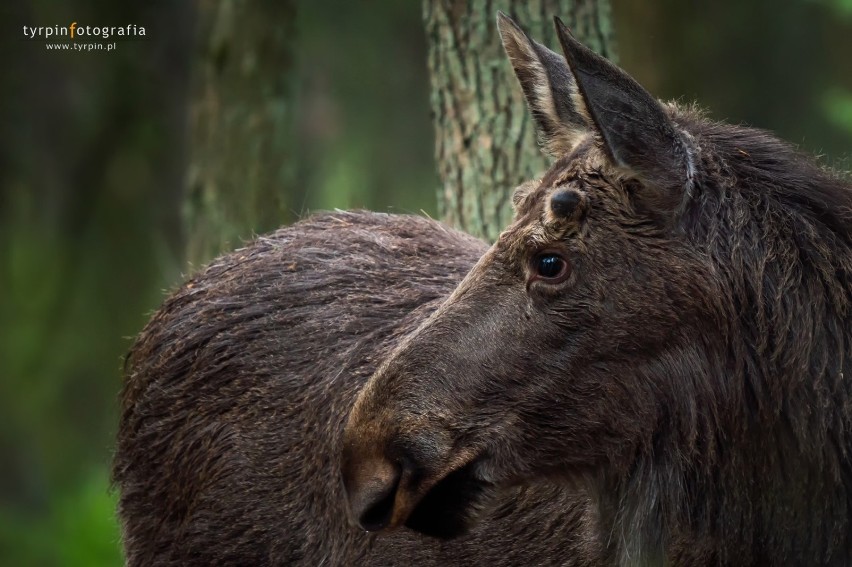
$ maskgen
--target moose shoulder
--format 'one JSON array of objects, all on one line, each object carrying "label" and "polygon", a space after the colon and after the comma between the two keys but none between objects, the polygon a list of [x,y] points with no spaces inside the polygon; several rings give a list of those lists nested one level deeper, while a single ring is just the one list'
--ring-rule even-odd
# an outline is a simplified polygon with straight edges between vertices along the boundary
[{"label": "moose shoulder", "polygon": [[851,351],[852,193],[851,185],[764,131],[711,122],[696,111],[658,102],[627,74],[578,43],[557,19],[564,59],[530,39],[517,25],[501,14],[499,29],[545,147],[557,161],[543,177],[516,196],[516,218],[434,313],[393,349],[360,393],[345,428],[342,472],[352,517],[371,532],[402,525],[444,538],[462,535],[482,520],[494,493],[547,478],[582,487],[589,496],[605,564],[850,565],[852,558],[852,384],[844,374]]}]

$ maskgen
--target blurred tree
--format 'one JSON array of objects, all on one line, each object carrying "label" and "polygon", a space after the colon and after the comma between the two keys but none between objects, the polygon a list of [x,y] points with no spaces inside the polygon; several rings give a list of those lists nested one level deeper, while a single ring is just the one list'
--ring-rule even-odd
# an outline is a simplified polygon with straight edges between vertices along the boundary
[{"label": "blurred tree", "polygon": [[[5,73],[0,79],[0,407],[0,565],[35,566],[120,565],[113,497],[108,491],[121,359],[148,312],[161,300],[161,291],[180,275],[176,260],[184,255],[179,211],[185,164],[185,132],[193,6],[187,2],[112,2],[105,0],[71,0],[67,2],[3,2],[3,20],[11,25],[0,37]],[[48,49],[49,42],[24,39],[20,27],[68,25],[71,21],[95,25],[136,25],[147,29],[146,37],[117,38],[115,51],[59,51]]]},{"label": "blurred tree", "polygon": [[199,44],[201,51],[196,60],[191,109],[191,156],[188,173],[185,212],[187,227],[187,258],[198,266],[225,250],[236,246],[251,234],[272,230],[282,224],[288,207],[289,182],[293,173],[291,154],[294,111],[293,51],[295,0],[271,0],[246,6],[236,0],[202,0],[198,5]]},{"label": "blurred tree", "polygon": [[552,19],[556,14],[565,21],[580,40],[608,58],[615,58],[609,0],[424,0],[424,18],[430,47],[428,60],[432,86],[431,104],[436,135],[436,160],[443,185],[438,196],[439,210],[443,220],[474,235],[493,240],[511,219],[511,192],[518,184],[540,174],[547,166],[546,160],[536,146],[536,136],[526,111],[522,96],[502,49],[495,23],[496,11],[500,9],[515,19],[538,41],[551,46],[557,45]]}]

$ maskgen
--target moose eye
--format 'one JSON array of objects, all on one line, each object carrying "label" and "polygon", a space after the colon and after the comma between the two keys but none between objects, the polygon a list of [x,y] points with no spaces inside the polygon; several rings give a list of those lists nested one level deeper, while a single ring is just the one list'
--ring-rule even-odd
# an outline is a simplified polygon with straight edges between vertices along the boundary
[{"label": "moose eye", "polygon": [[537,255],[533,262],[533,270],[536,278],[552,283],[558,283],[564,280],[568,274],[568,264],[566,260],[558,254],[551,252],[547,252]]}]

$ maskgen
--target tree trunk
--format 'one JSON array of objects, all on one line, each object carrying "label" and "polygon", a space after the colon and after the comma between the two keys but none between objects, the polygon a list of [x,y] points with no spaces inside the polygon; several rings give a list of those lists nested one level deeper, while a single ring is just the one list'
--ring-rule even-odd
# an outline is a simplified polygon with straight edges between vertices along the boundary
[{"label": "tree trunk", "polygon": [[582,42],[610,59],[615,57],[608,0],[424,0],[424,17],[429,47],[429,66],[432,88],[431,106],[436,133],[436,160],[443,185],[438,194],[439,210],[443,220],[467,232],[493,241],[511,219],[511,193],[518,184],[541,174],[547,168],[547,161],[536,145],[536,135],[519,87],[501,45],[495,23],[497,10],[502,10],[515,19],[534,39],[559,51],[552,18],[556,15],[562,18]]},{"label": "tree trunk", "polygon": [[256,234],[279,226],[289,205],[287,198],[288,181],[292,178],[293,72],[293,39],[295,0],[270,0],[248,4],[234,0],[201,0],[198,9],[200,53],[194,75],[191,120],[191,153],[184,213],[187,227],[187,258],[197,266]]}]

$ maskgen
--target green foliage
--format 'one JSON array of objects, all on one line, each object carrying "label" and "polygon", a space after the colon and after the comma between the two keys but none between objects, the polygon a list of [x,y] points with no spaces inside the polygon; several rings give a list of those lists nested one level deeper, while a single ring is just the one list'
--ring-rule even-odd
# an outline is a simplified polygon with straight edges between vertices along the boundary
[{"label": "green foliage", "polygon": [[106,470],[94,470],[51,502],[47,514],[27,515],[16,514],[7,509],[0,509],[0,545],[4,565],[14,565],[18,567],[50,567],[54,566],[73,567],[110,567],[122,564],[119,542],[119,531],[115,516],[116,496],[108,491],[108,478]]},{"label": "green foliage", "polygon": [[852,0],[814,0],[820,3],[826,5],[830,7],[843,16],[852,17]]},{"label": "green foliage", "polygon": [[[153,289],[128,299],[123,289],[116,289],[110,271],[121,264],[111,251],[94,239],[82,238],[80,249],[58,235],[22,221],[33,218],[32,204],[20,197],[13,208],[15,221],[3,223],[1,285],[5,301],[0,302],[0,435],[3,464],[0,481],[0,564],[22,566],[87,566],[121,564],[115,515],[115,498],[108,493],[108,463],[115,421],[114,402],[119,382],[120,357],[130,343],[125,337],[141,325],[143,310],[156,304],[158,293]],[[116,308],[122,302],[130,309]]]},{"label": "green foliage", "polygon": [[418,213],[422,210],[436,217],[437,205],[435,195],[439,183],[433,157],[434,139],[429,102],[430,87],[426,67],[426,41],[419,2],[400,2],[396,0],[374,0],[366,10],[360,3],[343,0],[324,0],[316,2],[299,2],[297,9],[297,27],[299,35],[296,52],[301,94],[299,98],[300,134],[293,215],[288,221],[311,211],[336,208],[363,208],[401,213]]},{"label": "green foliage", "polygon": [[[827,92],[823,98],[823,108],[829,120],[834,124],[852,134],[852,94],[841,90],[833,89]],[[852,5],[852,0],[849,0],[851,7]]]}]

